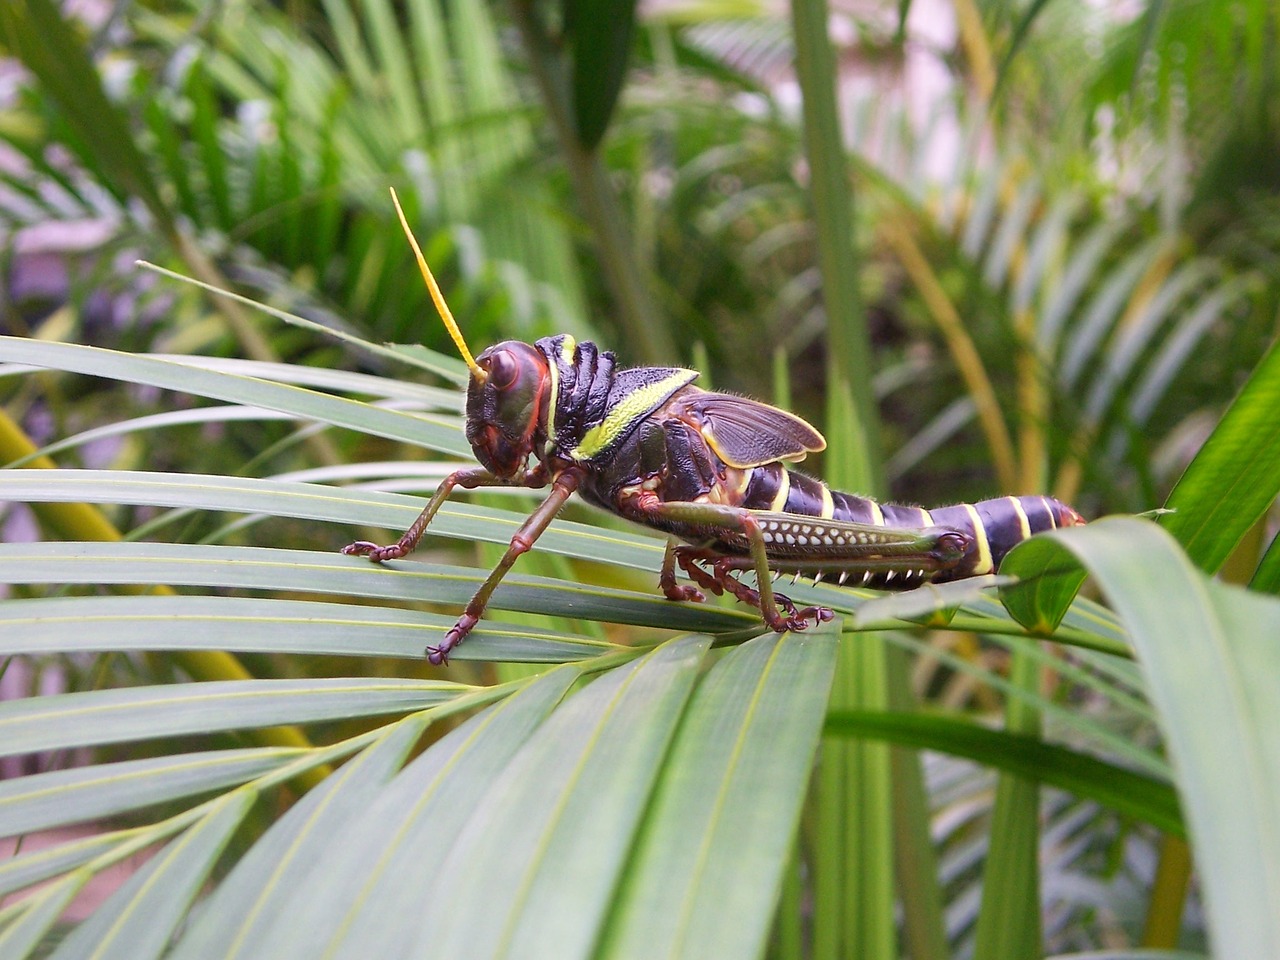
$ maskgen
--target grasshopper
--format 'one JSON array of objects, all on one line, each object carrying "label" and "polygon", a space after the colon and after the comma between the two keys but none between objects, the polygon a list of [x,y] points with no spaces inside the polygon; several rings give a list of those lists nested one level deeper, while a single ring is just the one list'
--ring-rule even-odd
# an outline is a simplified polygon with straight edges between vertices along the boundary
[{"label": "grasshopper", "polygon": [[[788,466],[825,447],[825,438],[810,424],[787,411],[744,397],[706,391],[694,385],[698,372],[674,367],[617,368],[614,354],[563,334],[532,343],[505,340],[472,357],[392,191],[397,212],[438,312],[469,369],[465,434],[481,466],[459,469],[445,478],[418,518],[397,542],[384,546],[358,540],[341,551],[380,563],[410,555],[451,491],[501,485],[551,490],[545,500],[521,525],[503,556],[439,644],[425,649],[430,662],[441,665],[477,624],[494,589],[574,493],[612,513],[670,534],[658,583],[667,599],[702,602],[705,592],[730,595],[759,609],[764,624],[774,631],[797,631],[834,617],[827,607],[799,607],[771,586],[779,572],[833,577],[877,588],[900,589],[994,572],[1009,549],[1037,532],[1084,523],[1074,509],[1048,496],[1006,497],[927,510],[835,491]],[[755,588],[737,579],[741,571],[755,571]],[[677,582],[676,567],[685,571],[693,585]]]}]

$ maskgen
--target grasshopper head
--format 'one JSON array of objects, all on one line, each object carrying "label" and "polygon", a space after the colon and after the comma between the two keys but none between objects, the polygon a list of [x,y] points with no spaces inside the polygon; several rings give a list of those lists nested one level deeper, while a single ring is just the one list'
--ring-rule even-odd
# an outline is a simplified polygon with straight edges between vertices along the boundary
[{"label": "grasshopper head", "polygon": [[392,197],[399,220],[409,242],[438,313],[470,371],[465,434],[479,462],[499,479],[514,479],[520,475],[534,449],[539,425],[545,425],[550,376],[548,361],[534,346],[517,341],[505,341],[483,351],[478,358],[473,358],[411,230],[394,190]]},{"label": "grasshopper head", "polygon": [[473,374],[468,387],[466,437],[480,463],[497,477],[505,479],[515,478],[521,473],[534,450],[536,433],[545,420],[550,382],[548,361],[534,346],[518,341],[505,341],[484,350],[474,361],[482,374]]}]

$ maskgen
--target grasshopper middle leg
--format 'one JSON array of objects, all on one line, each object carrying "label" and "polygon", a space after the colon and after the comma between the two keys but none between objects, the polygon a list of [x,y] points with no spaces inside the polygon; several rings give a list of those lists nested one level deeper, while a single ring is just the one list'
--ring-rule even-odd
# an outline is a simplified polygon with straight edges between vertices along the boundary
[{"label": "grasshopper middle leg", "polygon": [[366,556],[372,561],[378,563],[388,560],[400,559],[410,554],[417,546],[430,523],[455,487],[470,489],[488,486],[521,486],[536,489],[547,485],[547,474],[545,468],[540,464],[516,480],[497,478],[482,468],[467,468],[455,471],[444,478],[427,505],[413,523],[395,543],[383,546],[367,541],[356,541],[342,548],[341,553],[345,555]]},{"label": "grasshopper middle leg", "polygon": [[557,475],[547,498],[522,524],[513,536],[504,555],[468,603],[463,613],[438,646],[428,646],[425,652],[430,662],[437,665],[445,663],[451,650],[462,642],[479,621],[493,592],[520,555],[530,550],[533,544],[551,522],[580,483],[581,474],[570,468]]}]

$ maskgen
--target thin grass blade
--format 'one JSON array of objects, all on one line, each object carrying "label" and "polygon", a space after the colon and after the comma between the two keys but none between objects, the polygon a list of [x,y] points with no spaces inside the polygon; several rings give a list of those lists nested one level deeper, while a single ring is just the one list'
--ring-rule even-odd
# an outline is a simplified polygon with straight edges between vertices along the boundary
[{"label": "thin grass blade", "polygon": [[39,697],[0,703],[0,756],[178,735],[409,712],[445,703],[474,688],[444,681],[366,678],[299,679],[232,681],[111,689]]},{"label": "thin grass blade", "polygon": [[301,750],[279,749],[247,749],[199,752],[60,770],[0,781],[0,836],[9,836],[123,814],[181,798],[238,785],[280,767],[305,753]]},{"label": "thin grass blade", "polygon": [[96,960],[141,960],[161,956],[172,934],[216,864],[218,858],[254,802],[250,794],[234,794],[218,802],[207,816],[153,857],[144,868],[133,875],[90,918],[74,929],[51,956],[55,960],[92,957]]}]

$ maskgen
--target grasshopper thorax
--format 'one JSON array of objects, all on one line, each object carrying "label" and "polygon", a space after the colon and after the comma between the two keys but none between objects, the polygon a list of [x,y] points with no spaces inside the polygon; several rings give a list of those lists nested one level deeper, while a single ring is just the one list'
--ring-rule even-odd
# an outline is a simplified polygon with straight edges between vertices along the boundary
[{"label": "grasshopper thorax", "polygon": [[534,346],[518,341],[505,341],[485,349],[475,360],[482,374],[473,374],[468,387],[466,410],[466,436],[478,461],[495,476],[505,479],[515,478],[524,470],[537,445],[539,432],[545,433],[546,414],[551,382],[547,359]]}]

